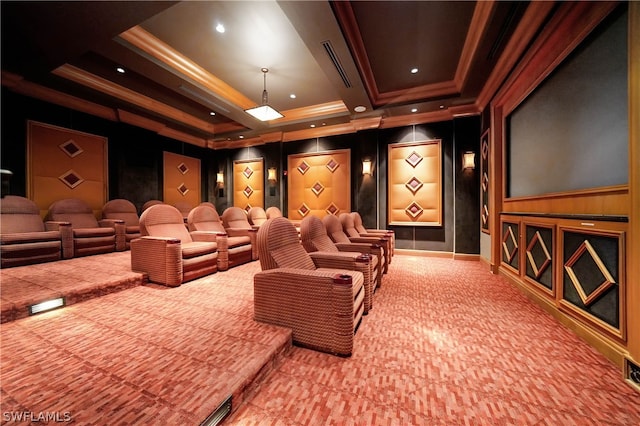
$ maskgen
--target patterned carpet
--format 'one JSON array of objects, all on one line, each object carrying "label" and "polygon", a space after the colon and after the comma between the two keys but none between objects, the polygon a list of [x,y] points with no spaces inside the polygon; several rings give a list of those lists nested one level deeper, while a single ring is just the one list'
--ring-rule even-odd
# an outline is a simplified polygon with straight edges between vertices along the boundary
[{"label": "patterned carpet", "polygon": [[9,423],[7,413],[68,413],[74,424],[197,425],[231,392],[235,411],[224,424],[228,425],[640,425],[640,395],[622,381],[621,371],[528,300],[502,278],[489,274],[479,262],[396,255],[381,289],[375,294],[373,310],[364,319],[356,335],[353,357],[342,358],[290,346],[290,332],[252,321],[252,279],[260,264],[254,262],[173,288],[142,284],[52,312],[0,324],[1,424]]}]

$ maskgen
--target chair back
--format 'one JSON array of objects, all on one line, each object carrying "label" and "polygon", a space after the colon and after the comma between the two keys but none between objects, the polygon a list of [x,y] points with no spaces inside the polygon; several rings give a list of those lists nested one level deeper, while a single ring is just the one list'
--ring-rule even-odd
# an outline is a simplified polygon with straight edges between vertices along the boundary
[{"label": "chair back", "polygon": [[358,233],[367,233],[367,231],[363,224],[362,218],[358,212],[351,212],[350,214],[352,217],[354,227]]},{"label": "chair back", "polygon": [[322,220],[326,230],[327,234],[333,242],[338,243],[350,243],[349,237],[347,235],[344,231],[341,223],[339,219],[334,215],[326,215]]},{"label": "chair back", "polygon": [[186,202],[182,201],[184,202],[177,202],[173,205],[182,213],[183,217],[183,218],[187,218],[190,211],[191,211],[192,207],[191,203]]},{"label": "chair back", "polygon": [[202,231],[224,233],[226,232],[220,220],[220,218],[215,208],[208,204],[202,204],[190,210],[187,220],[189,231]]},{"label": "chair back", "polygon": [[142,236],[167,237],[180,239],[181,243],[191,243],[192,239],[185,226],[183,217],[181,212],[173,206],[166,204],[156,204],[144,210],[140,217],[140,231]]},{"label": "chair back", "polygon": [[230,207],[225,210],[222,215],[222,220],[224,228],[253,229],[249,222],[247,216],[246,212],[242,208],[233,206],[235,207]]},{"label": "chair back", "polygon": [[7,195],[0,200],[0,234],[17,233],[40,232],[45,231],[45,227],[40,214],[40,210],[34,202],[26,198],[18,196]]},{"label": "chair back", "polygon": [[261,207],[251,207],[248,213],[248,219],[250,224],[258,227],[262,225],[267,220],[267,216],[265,210]]},{"label": "chair back", "polygon": [[281,210],[278,207],[272,206],[268,208],[267,208],[265,213],[266,213],[267,220],[268,219],[270,219],[278,217],[283,217]]},{"label": "chair back", "polygon": [[109,201],[103,206],[102,213],[102,217],[105,219],[118,219],[123,220],[126,226],[139,226],[139,219],[135,205],[127,199],[114,199]]},{"label": "chair back", "polygon": [[339,215],[339,220],[342,225],[344,231],[347,236],[352,237],[359,237],[360,235],[358,231],[357,231],[355,227],[353,218],[350,214],[345,212]]},{"label": "chair back", "polygon": [[278,268],[288,268],[314,270],[316,269],[312,259],[302,246],[299,241],[298,233],[294,225],[286,218],[281,217],[267,220],[259,229],[257,235],[257,245],[258,253],[262,270],[266,270]]},{"label": "chair back", "polygon": [[157,204],[164,204],[164,202],[160,200],[154,199],[153,199],[144,203],[142,207],[141,212],[143,212],[150,207]]},{"label": "chair back", "polygon": [[313,252],[317,251],[328,252],[337,252],[339,251],[327,233],[325,226],[322,221],[322,220],[315,216],[307,216],[300,222],[300,233],[303,246],[307,252]]},{"label": "chair back", "polygon": [[100,227],[92,209],[85,201],[77,198],[69,198],[54,202],[49,208],[47,218],[48,220],[70,222],[73,229],[94,228],[98,228]]}]

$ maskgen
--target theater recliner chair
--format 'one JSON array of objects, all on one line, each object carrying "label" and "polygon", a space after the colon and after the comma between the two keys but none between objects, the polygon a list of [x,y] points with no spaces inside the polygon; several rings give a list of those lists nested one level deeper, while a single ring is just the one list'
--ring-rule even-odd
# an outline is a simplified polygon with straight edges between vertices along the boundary
[{"label": "theater recliner chair", "polygon": [[373,305],[373,295],[376,288],[379,277],[378,270],[378,258],[367,253],[363,253],[358,251],[350,245],[342,245],[340,249],[328,236],[324,225],[319,217],[311,216],[307,216],[301,221],[300,232],[303,246],[318,266],[332,268],[354,270],[363,273],[364,278],[365,298],[365,306],[364,313],[367,314]]},{"label": "theater recliner chair", "polygon": [[0,264],[2,268],[54,261],[73,257],[73,246],[71,224],[67,222],[50,222],[44,223],[40,215],[40,210],[34,202],[24,197],[7,195],[0,200]]},{"label": "theater recliner chair", "polygon": [[[250,236],[228,236],[226,231],[215,208],[212,205],[202,204],[192,209],[188,216],[187,222],[189,230],[192,234],[199,232],[203,232],[216,233],[219,253],[218,262],[218,270],[224,270],[248,262],[252,261],[252,255],[253,249]],[[221,249],[226,246],[226,252]]]},{"label": "theater recliner chair", "polygon": [[273,206],[267,208],[265,212],[266,214],[267,219],[270,219],[278,217],[283,217],[281,210],[277,207]]},{"label": "theater recliner chair", "polygon": [[73,238],[73,256],[76,257],[106,253],[125,250],[125,226],[124,221],[117,219],[107,219],[97,220],[91,207],[81,199],[75,198],[69,198],[54,202],[49,208],[47,220],[61,222],[67,222],[71,223]]},{"label": "theater recliner chair", "polygon": [[256,243],[257,228],[253,227],[249,222],[245,210],[239,207],[228,207],[223,213],[221,217],[223,226],[225,229],[229,237],[249,237],[252,248],[252,260],[258,259],[258,253]]},{"label": "theater recliner chair", "polygon": [[372,255],[377,257],[379,266],[378,277],[378,286],[380,286],[382,281],[382,276],[385,272],[386,259],[383,248],[375,240],[360,238],[350,238],[344,231],[339,219],[333,215],[326,215],[322,220],[326,230],[327,234],[330,238],[339,248],[343,245],[349,245],[352,247],[357,247],[358,251]]},{"label": "theater recliner chair", "polygon": [[358,212],[350,212],[353,219],[355,229],[358,231],[361,236],[367,236],[367,234],[374,234],[374,236],[379,235],[389,239],[390,243],[390,258],[389,262],[391,262],[391,258],[393,257],[395,249],[395,233],[393,230],[379,229],[368,229],[364,227],[363,222],[361,216]]},{"label": "theater recliner chair", "polygon": [[355,228],[353,218],[350,213],[341,213],[338,218],[342,226],[344,232],[352,242],[368,242],[378,244],[383,248],[385,261],[383,274],[388,272],[388,266],[391,261],[391,243],[389,239],[380,235],[369,234],[366,236],[361,236],[359,232]]},{"label": "theater recliner chair", "polygon": [[250,223],[253,227],[258,228],[267,220],[267,216],[265,210],[261,207],[251,207],[248,213],[248,219]]},{"label": "theater recliner chair", "polygon": [[187,229],[181,212],[173,206],[166,204],[158,204],[150,207],[141,214],[140,221],[141,237],[131,242],[131,263],[133,271],[147,273],[150,281],[172,287],[176,287],[185,282],[213,273],[217,271],[218,247],[216,241],[216,235],[212,233],[191,234]]},{"label": "theater recliner chair", "polygon": [[362,318],[364,307],[364,295],[363,276],[361,272],[336,269],[317,268],[314,262],[299,242],[297,232],[291,222],[285,218],[269,219],[258,231],[258,248],[261,267],[262,271],[254,274],[254,320],[292,329],[292,338],[294,343],[309,348],[342,356],[351,356],[353,349],[355,332]]},{"label": "theater recliner chair", "polygon": [[124,221],[125,229],[125,245],[126,249],[130,249],[130,243],[132,240],[140,237],[139,217],[135,205],[127,199],[114,199],[109,201],[103,206],[102,213],[102,219],[116,219]]}]

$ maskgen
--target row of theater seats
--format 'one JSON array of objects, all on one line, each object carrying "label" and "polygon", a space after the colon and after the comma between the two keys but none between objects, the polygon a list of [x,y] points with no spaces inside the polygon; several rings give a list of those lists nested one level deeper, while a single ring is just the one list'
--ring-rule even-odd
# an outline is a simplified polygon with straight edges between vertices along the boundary
[{"label": "row of theater seats", "polygon": [[339,217],[328,215],[321,219],[313,216],[305,217],[297,226],[286,218],[280,217],[267,220],[260,227],[257,234],[258,253],[262,271],[254,275],[254,316],[256,320],[292,329],[292,339],[296,344],[329,353],[350,357],[353,350],[354,336],[362,317],[372,309],[374,291],[380,286],[392,253],[393,232],[385,230],[364,230],[350,237],[346,233],[355,222],[361,221],[358,213],[344,213]]}]

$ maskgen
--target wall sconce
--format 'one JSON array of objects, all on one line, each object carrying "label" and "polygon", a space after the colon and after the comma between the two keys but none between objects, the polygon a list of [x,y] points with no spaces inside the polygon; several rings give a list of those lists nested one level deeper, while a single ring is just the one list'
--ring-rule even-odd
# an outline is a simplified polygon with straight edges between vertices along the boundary
[{"label": "wall sconce", "polygon": [[372,173],[372,163],[370,159],[364,159],[362,162],[362,174],[365,175],[371,175]]},{"label": "wall sconce", "polygon": [[218,197],[223,197],[224,195],[224,173],[222,172],[218,172],[216,177],[216,181],[218,189]]},{"label": "wall sconce", "polygon": [[475,153],[470,151],[463,153],[463,157],[462,166],[463,170],[471,170],[475,169]]},{"label": "wall sconce", "polygon": [[277,169],[274,167],[270,167],[272,168],[268,168],[268,180],[270,183],[275,184],[277,181]]},{"label": "wall sconce", "polygon": [[276,189],[277,175],[277,170],[275,167],[271,167],[267,170],[268,173],[267,177],[269,184],[269,195],[271,196],[275,196]]}]

